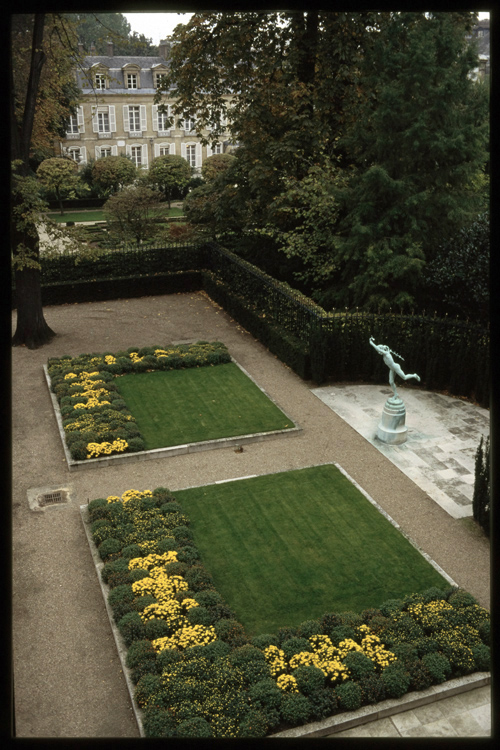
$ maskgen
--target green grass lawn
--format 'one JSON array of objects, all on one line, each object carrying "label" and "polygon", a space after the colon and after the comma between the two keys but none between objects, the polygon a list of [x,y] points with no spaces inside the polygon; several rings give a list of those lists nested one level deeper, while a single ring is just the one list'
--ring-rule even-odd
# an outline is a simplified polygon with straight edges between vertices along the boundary
[{"label": "green grass lawn", "polygon": [[235,363],[226,363],[221,365],[188,369],[129,374],[118,377],[115,381],[118,389],[135,419],[145,441],[147,450],[219,438],[239,436],[254,433],[291,428],[295,426],[279,409]]},{"label": "green grass lawn", "polygon": [[176,497],[189,515],[196,545],[200,551],[203,563],[212,575],[217,589],[232,608],[250,635],[275,632],[281,626],[296,626],[305,620],[317,618],[327,612],[358,611],[379,606],[386,600],[425,590],[429,586],[447,587],[448,583],[400,533],[334,465],[325,465],[311,468],[211,485],[175,492]]},{"label": "green grass lawn", "polygon": [[[94,210],[82,211],[65,211],[62,216],[59,211],[48,214],[50,218],[57,223],[73,221],[75,222],[92,221],[105,221],[106,218],[102,210]],[[169,211],[167,205],[160,207],[157,212],[157,216],[162,217],[175,217],[184,215],[182,209],[173,206]]]}]

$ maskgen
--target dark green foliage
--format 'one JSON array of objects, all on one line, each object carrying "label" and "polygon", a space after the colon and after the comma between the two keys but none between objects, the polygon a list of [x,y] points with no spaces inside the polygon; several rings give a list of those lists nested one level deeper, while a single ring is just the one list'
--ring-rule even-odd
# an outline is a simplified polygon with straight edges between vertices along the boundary
[{"label": "dark green foliage", "polygon": [[75,442],[71,444],[70,450],[71,458],[75,461],[81,461],[87,458],[87,443],[80,440]]},{"label": "dark green foliage", "polygon": [[391,647],[391,650],[397,658],[399,663],[404,665],[405,669],[409,670],[412,664],[417,660],[418,656],[417,647],[412,643],[405,642],[401,643],[397,643]]},{"label": "dark green foliage", "polygon": [[178,662],[182,661],[182,653],[174,649],[163,649],[157,656],[157,664],[160,671]]},{"label": "dark green foliage", "polygon": [[247,687],[258,682],[270,676],[270,672],[263,652],[254,646],[249,644],[244,645],[233,650],[230,656],[230,663],[241,672]]},{"label": "dark green foliage", "polygon": [[447,598],[446,592],[436,587],[431,587],[422,593],[422,599],[424,603],[429,603],[429,602]]},{"label": "dark green foliage", "polygon": [[265,715],[261,712],[251,708],[246,714],[239,727],[239,737],[247,739],[260,738],[265,737],[267,731],[268,725]]},{"label": "dark green foliage", "polygon": [[145,639],[135,641],[130,647],[127,652],[126,659],[126,663],[127,667],[132,668],[136,667],[144,661],[156,661],[156,652],[150,640]]},{"label": "dark green foliage", "polygon": [[176,526],[173,532],[175,540],[181,545],[186,542],[191,542],[193,539],[193,534],[191,530],[186,526]]},{"label": "dark green foliage", "polygon": [[135,558],[142,557],[143,553],[140,547],[136,544],[131,544],[123,548],[122,553],[122,557],[126,559],[127,561]]},{"label": "dark green foliage", "polygon": [[144,632],[146,639],[153,640],[171,635],[172,632],[170,627],[165,620],[162,620],[157,618],[153,618],[144,623]]},{"label": "dark green foliage", "polygon": [[387,617],[391,617],[391,616],[399,611],[403,605],[403,601],[400,599],[393,599],[385,601],[380,607],[381,614]]},{"label": "dark green foliage", "polygon": [[200,555],[196,547],[192,545],[185,545],[181,547],[178,553],[178,559],[179,563],[186,563],[187,565],[191,565],[195,564],[200,559]]},{"label": "dark green foliage", "polygon": [[288,660],[292,658],[296,654],[303,652],[312,652],[313,650],[312,646],[306,638],[302,638],[295,636],[284,641],[281,645],[282,650],[284,651],[285,655]]},{"label": "dark green foliage", "polygon": [[490,647],[482,643],[476,645],[472,647],[472,652],[476,668],[479,671],[489,671],[491,667]]},{"label": "dark green foliage", "polygon": [[448,603],[452,605],[455,608],[469,607],[469,606],[477,604],[477,601],[471,594],[464,590],[459,589],[452,592],[448,599]]},{"label": "dark green foliage", "polygon": [[212,577],[204,567],[200,565],[195,565],[186,571],[185,579],[188,584],[190,589],[196,592],[208,589],[213,589],[214,587]]},{"label": "dark green foliage", "polygon": [[349,626],[343,625],[333,626],[326,634],[331,638],[333,644],[336,645],[342,641],[347,639],[351,639],[356,640],[358,637],[355,630]]},{"label": "dark green foliage", "polygon": [[213,735],[209,723],[202,717],[193,717],[180,723],[177,728],[177,736],[185,738],[211,738]]},{"label": "dark green foliage", "polygon": [[421,661],[429,671],[432,677],[434,683],[438,684],[444,682],[451,674],[451,668],[449,660],[442,654],[438,652],[423,654]]},{"label": "dark green foliage", "polygon": [[352,679],[358,682],[359,680],[372,674],[375,672],[375,667],[373,662],[364,653],[353,651],[346,655],[343,661],[346,666],[349,670]]},{"label": "dark green foliage", "polygon": [[108,602],[112,609],[115,621],[118,622],[128,613],[134,610],[133,602],[134,596],[131,585],[127,584],[118,585],[111,590],[108,596]]},{"label": "dark green foliage", "polygon": [[394,662],[385,668],[381,675],[381,680],[383,681],[387,697],[392,698],[400,698],[407,692],[411,680],[410,675],[405,669],[403,665],[398,662]]},{"label": "dark green foliage", "polygon": [[163,538],[158,543],[158,550],[160,554],[165,553],[169,551],[174,551],[178,549],[179,545],[174,539],[170,538]]},{"label": "dark green foliage", "polygon": [[339,703],[340,708],[347,710],[357,710],[362,704],[362,691],[359,685],[351,680],[346,680],[346,681],[337,686],[335,690]]},{"label": "dark green foliage", "polygon": [[165,569],[168,575],[171,576],[179,575],[184,577],[187,570],[190,569],[188,565],[182,562],[173,562],[165,565]]},{"label": "dark green foliage", "polygon": [[298,726],[307,722],[311,714],[311,705],[308,699],[303,695],[295,693],[284,693],[281,699],[280,712],[283,720],[287,723],[293,726]]},{"label": "dark green foliage", "polygon": [[249,640],[245,632],[243,625],[233,619],[222,618],[215,623],[214,627],[218,638],[233,647],[237,647],[245,645]]},{"label": "dark green foliage", "polygon": [[263,634],[252,637],[251,642],[252,645],[263,651],[270,645],[278,646],[278,639],[276,635],[272,634]]},{"label": "dark green foliage", "polygon": [[310,697],[316,693],[325,686],[325,677],[322,671],[318,667],[312,666],[300,666],[293,671],[293,676],[297,682],[297,686],[300,692],[308,697]]},{"label": "dark green foliage", "polygon": [[283,627],[278,629],[277,636],[278,640],[278,644],[281,648],[285,641],[296,636],[296,629],[289,627]]},{"label": "dark green foliage", "polygon": [[409,667],[410,683],[410,690],[423,690],[429,688],[433,683],[433,678],[431,673],[427,666],[419,659],[411,663],[413,664]]},{"label": "dark green foliage", "polygon": [[486,620],[480,624],[478,629],[480,637],[484,644],[489,646],[491,642],[491,629],[489,620]]},{"label": "dark green foliage", "polygon": [[483,439],[482,437],[476,453],[475,462],[475,477],[473,499],[472,503],[473,509],[473,517],[480,525],[488,536],[490,532],[490,504],[491,500],[490,487],[490,453],[489,436],[483,449]]},{"label": "dark green foliage", "polygon": [[104,583],[108,584],[112,588],[121,584],[129,583],[128,561],[123,558],[123,556],[104,564],[101,573],[101,577]]},{"label": "dark green foliage", "polygon": [[142,722],[145,736],[151,738],[164,738],[176,736],[176,723],[172,715],[167,709],[147,708],[143,711]]},{"label": "dark green foliage", "polygon": [[303,638],[307,639],[314,635],[321,633],[321,624],[319,620],[307,620],[300,624],[297,629],[297,636]]},{"label": "dark green foliage", "polygon": [[100,519],[91,524],[91,531],[94,543],[98,546],[106,539],[113,537],[115,533],[115,530],[108,519]]},{"label": "dark green foliage", "polygon": [[129,571],[129,578],[131,582],[135,582],[141,580],[142,578],[149,577],[149,573],[147,570],[140,568],[134,568],[133,570]]},{"label": "dark green foliage", "polygon": [[386,693],[384,682],[383,682],[378,674],[373,673],[365,676],[360,679],[358,684],[359,684],[362,694],[362,704],[373,704],[385,699]]},{"label": "dark green foliage", "polygon": [[105,562],[115,557],[120,553],[122,546],[122,542],[115,538],[107,538],[100,544],[98,548],[99,554],[101,558]]},{"label": "dark green foliage", "polygon": [[141,640],[145,639],[145,631],[143,623],[138,612],[134,611],[123,616],[118,623],[118,628],[125,642],[126,646],[130,646],[135,640]]},{"label": "dark green foliage", "polygon": [[140,707],[143,707],[149,699],[161,690],[162,685],[160,675],[146,674],[137,683],[134,696],[137,703]]},{"label": "dark green foliage", "polygon": [[206,626],[212,625],[214,621],[213,617],[209,610],[204,607],[201,606],[197,607],[193,607],[189,609],[187,614],[187,618],[190,624],[194,625],[198,624]]},{"label": "dark green foliage", "polygon": [[334,714],[338,706],[337,694],[332,690],[328,688],[320,688],[308,696],[308,698],[311,708],[311,719],[317,721],[330,716]]}]

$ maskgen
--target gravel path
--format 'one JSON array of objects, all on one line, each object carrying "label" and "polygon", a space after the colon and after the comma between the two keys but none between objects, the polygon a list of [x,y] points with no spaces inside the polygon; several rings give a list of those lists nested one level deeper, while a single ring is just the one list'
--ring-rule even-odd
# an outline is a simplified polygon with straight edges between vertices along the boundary
[{"label": "gravel path", "polygon": [[[93,498],[122,493],[128,489],[151,489],[161,485],[173,490],[235,477],[292,469],[335,460],[396,520],[405,532],[461,586],[471,592],[483,606],[489,607],[489,542],[462,521],[456,521],[309,390],[314,384],[302,381],[203,293],[195,293],[48,307],[44,309],[47,323],[58,334],[49,345],[34,351],[15,347],[12,352],[13,452],[13,647],[14,651],[16,730],[18,737],[135,737],[139,736],[80,517],[79,506]],[[68,472],[42,368],[50,356],[122,350],[130,346],[217,339],[225,343],[233,356],[303,429],[300,436],[247,445],[241,453],[225,449],[75,473]],[[28,506],[27,490],[43,487],[70,489],[70,503],[35,511]]]}]

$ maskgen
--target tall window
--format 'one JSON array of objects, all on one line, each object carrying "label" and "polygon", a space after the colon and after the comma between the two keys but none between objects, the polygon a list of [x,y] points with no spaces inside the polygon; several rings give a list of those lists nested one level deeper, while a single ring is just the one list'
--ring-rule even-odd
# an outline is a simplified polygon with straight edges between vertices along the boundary
[{"label": "tall window", "polygon": [[110,157],[112,154],[112,152],[111,147],[101,147],[100,152],[100,158]]},{"label": "tall window", "polygon": [[159,146],[159,156],[164,156],[169,155],[170,151],[170,146],[168,145],[161,145],[163,146]]},{"label": "tall window", "polygon": [[128,73],[126,77],[127,77],[127,82],[126,80],[127,88],[130,89],[137,89],[137,74],[133,73]]},{"label": "tall window", "polygon": [[70,115],[66,131],[67,134],[79,134],[78,120],[77,116]]},{"label": "tall window", "polygon": [[186,159],[191,167],[194,168],[196,165],[196,146],[194,145],[187,145],[186,148]]},{"label": "tall window", "polygon": [[139,146],[132,146],[131,149],[131,155],[136,167],[138,168],[141,166],[142,162],[142,146],[138,145]]},{"label": "tall window", "polygon": [[110,125],[109,116],[108,112],[98,112],[97,115],[98,128],[98,132],[102,133],[106,132],[110,132]]},{"label": "tall window", "polygon": [[167,77],[166,74],[158,74],[158,72],[155,76],[155,86],[158,88],[162,86],[165,82]]},{"label": "tall window", "polygon": [[158,115],[158,130],[161,131],[168,131],[169,129],[168,114],[167,112],[160,112],[159,110]]},{"label": "tall window", "polygon": [[104,90],[105,88],[105,74],[101,74],[97,73],[95,77],[95,88],[99,90]]},{"label": "tall window", "polygon": [[186,132],[190,132],[194,130],[195,129],[196,123],[194,117],[189,116],[184,119],[183,123],[183,127]]},{"label": "tall window", "polygon": [[212,154],[222,154],[223,152],[223,146],[220,142],[216,144],[215,145],[212,149]]},{"label": "tall window", "polygon": [[140,106],[129,106],[129,126],[130,132],[141,132],[140,111]]}]

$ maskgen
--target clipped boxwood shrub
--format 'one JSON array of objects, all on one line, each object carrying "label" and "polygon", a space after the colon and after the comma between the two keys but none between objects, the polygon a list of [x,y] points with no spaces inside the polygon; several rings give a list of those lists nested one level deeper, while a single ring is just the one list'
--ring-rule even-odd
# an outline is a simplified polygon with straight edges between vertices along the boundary
[{"label": "clipped boxwood shrub", "polygon": [[300,666],[293,671],[293,677],[296,679],[298,688],[301,693],[309,697],[316,693],[325,686],[325,676],[321,670],[315,666],[309,665],[311,666]]},{"label": "clipped boxwood shrub", "polygon": [[280,711],[283,721],[293,726],[297,726],[306,723],[310,717],[312,712],[310,703],[307,698],[299,693],[286,693],[282,695],[280,707]]},{"label": "clipped boxwood shrub", "polygon": [[409,672],[406,671],[403,665],[398,662],[393,662],[382,671],[381,678],[385,687],[387,697],[392,698],[401,698],[408,690],[411,680]]},{"label": "clipped boxwood shrub", "polygon": [[189,718],[179,724],[177,728],[176,736],[184,738],[212,738],[213,734],[209,723],[202,717],[198,716],[198,717]]},{"label": "clipped boxwood shrub", "polygon": [[350,711],[353,710],[357,710],[362,704],[363,695],[362,694],[361,687],[357,683],[347,679],[346,681],[337,686],[335,690],[339,703],[340,708]]},{"label": "clipped boxwood shrub", "polygon": [[143,712],[142,721],[145,737],[150,738],[168,738],[176,736],[176,723],[171,713],[167,710],[160,708],[152,708],[146,707]]},{"label": "clipped boxwood shrub", "polygon": [[357,651],[350,651],[343,660],[343,662],[347,667],[353,680],[357,681],[374,673],[375,671],[375,666],[373,662],[369,657],[362,653]]},{"label": "clipped boxwood shrub", "polygon": [[438,652],[433,652],[422,655],[422,663],[426,666],[430,673],[435,684],[443,683],[451,674],[451,668],[449,660],[442,654]]},{"label": "clipped boxwood shrub", "polygon": [[100,556],[103,561],[107,561],[119,555],[121,551],[122,547],[122,542],[118,539],[110,537],[106,539],[99,545],[98,550]]},{"label": "clipped boxwood shrub", "polygon": [[281,648],[284,652],[287,659],[289,660],[295,655],[302,652],[312,652],[313,650],[312,646],[306,638],[301,638],[297,636],[289,638],[282,643]]},{"label": "clipped boxwood shrub", "polygon": [[162,684],[160,675],[146,674],[137,683],[134,696],[137,703],[141,708],[145,705],[150,698],[162,690]]},{"label": "clipped boxwood shrub", "polygon": [[133,611],[124,615],[118,622],[118,628],[127,647],[128,647],[136,640],[141,640],[145,639],[145,629],[141,618],[138,612]]}]

